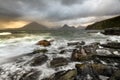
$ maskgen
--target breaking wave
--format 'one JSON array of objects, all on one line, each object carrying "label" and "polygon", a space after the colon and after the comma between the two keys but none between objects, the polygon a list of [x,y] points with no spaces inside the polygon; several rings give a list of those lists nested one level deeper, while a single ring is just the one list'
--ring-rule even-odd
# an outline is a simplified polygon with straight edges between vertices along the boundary
[{"label": "breaking wave", "polygon": [[4,32],[0,33],[0,35],[11,35],[13,33],[9,32]]}]

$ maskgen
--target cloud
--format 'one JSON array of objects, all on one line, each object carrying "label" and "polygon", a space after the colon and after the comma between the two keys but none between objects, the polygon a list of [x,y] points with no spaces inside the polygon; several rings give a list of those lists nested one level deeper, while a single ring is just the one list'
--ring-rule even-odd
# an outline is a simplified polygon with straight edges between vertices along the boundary
[{"label": "cloud", "polygon": [[[120,14],[120,8],[118,7],[120,7],[119,3],[120,5],[120,0],[105,0],[107,1],[99,0],[85,0],[84,3],[81,4],[80,2],[80,4],[76,3],[77,4],[73,3],[75,4],[70,6],[65,6],[61,4],[57,4],[57,7],[54,7],[54,6],[50,8],[50,10],[47,16],[48,19],[59,20],[57,21],[66,20],[80,18],[86,17],[97,16],[105,16],[112,15],[116,15]],[[70,2],[68,0],[66,1]]]},{"label": "cloud", "polygon": [[5,18],[9,19],[7,18],[13,18],[11,19],[21,17],[21,15],[19,13],[13,12],[9,10],[5,9],[1,7],[0,8],[0,18],[3,19],[7,19]]},{"label": "cloud", "polygon": [[65,5],[69,5],[80,4],[84,3],[86,0],[61,0],[61,3]]},{"label": "cloud", "polygon": [[[83,22],[89,23],[90,21],[91,23],[90,17],[94,17],[98,18],[102,17],[104,19],[103,15],[104,16],[110,16],[119,15],[120,13],[120,0],[0,0],[0,18],[9,18],[17,20],[22,20],[39,21],[44,21],[48,22],[61,24],[61,22],[64,23],[64,22],[67,23],[67,22],[73,24],[71,23],[75,24],[76,23],[73,21],[77,20],[77,22],[76,24],[83,24]],[[96,21],[99,21],[99,19],[96,19]]]}]

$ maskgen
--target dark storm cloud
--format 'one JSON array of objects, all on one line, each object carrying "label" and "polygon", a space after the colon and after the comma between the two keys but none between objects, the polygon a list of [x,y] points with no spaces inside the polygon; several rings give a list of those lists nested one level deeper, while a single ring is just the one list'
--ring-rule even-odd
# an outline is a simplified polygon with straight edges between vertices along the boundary
[{"label": "dark storm cloud", "polygon": [[61,3],[65,5],[72,5],[77,4],[81,4],[87,0],[61,0]]},{"label": "dark storm cloud", "polygon": [[4,19],[7,18],[13,18],[11,19],[16,18],[20,17],[20,14],[16,12],[12,12],[9,10],[5,9],[1,7],[0,8],[0,18]]},{"label": "dark storm cloud", "polygon": [[98,17],[96,16],[106,16],[119,15],[120,13],[120,7],[119,3],[120,5],[120,0],[103,0],[105,1],[101,0],[75,0],[75,2],[71,2],[74,0],[62,0],[62,5],[59,5],[59,3],[57,9],[55,9],[49,13],[50,14],[46,16],[48,17],[46,18],[55,20],[59,21],[63,20],[81,18],[94,16]]},{"label": "dark storm cloud", "polygon": [[0,17],[10,17],[23,19],[32,20],[45,20],[55,22],[57,22],[61,21],[74,19],[87,17],[96,16],[104,16],[115,15],[119,15],[120,13],[120,0],[0,0]]}]

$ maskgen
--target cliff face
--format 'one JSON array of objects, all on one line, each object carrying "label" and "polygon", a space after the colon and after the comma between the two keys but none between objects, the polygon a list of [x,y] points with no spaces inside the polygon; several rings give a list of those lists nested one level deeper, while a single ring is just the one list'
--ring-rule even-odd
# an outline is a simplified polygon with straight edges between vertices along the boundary
[{"label": "cliff face", "polygon": [[94,24],[87,26],[87,28],[85,29],[90,30],[100,30],[108,28],[112,28],[117,27],[118,28],[119,27],[120,29],[120,16],[116,17],[109,19],[98,22],[97,22]]}]

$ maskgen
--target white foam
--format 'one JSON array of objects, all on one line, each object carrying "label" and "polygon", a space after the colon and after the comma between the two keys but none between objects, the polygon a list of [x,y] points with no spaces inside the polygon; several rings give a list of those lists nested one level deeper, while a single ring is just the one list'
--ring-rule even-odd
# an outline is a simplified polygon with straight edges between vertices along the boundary
[{"label": "white foam", "polygon": [[102,49],[98,49],[96,50],[98,55],[108,55],[113,54],[108,50]]},{"label": "white foam", "polygon": [[120,53],[118,51],[114,51],[113,54],[120,56]]},{"label": "white foam", "polygon": [[120,42],[120,36],[109,36],[109,38],[108,39],[112,41],[115,41]]},{"label": "white foam", "polygon": [[107,37],[105,35],[100,32],[96,33],[95,32],[94,36],[105,37]]},{"label": "white foam", "polygon": [[46,36],[50,36],[48,35],[43,36],[33,35],[28,35],[24,37],[14,38],[3,40],[1,40],[0,51],[0,56],[5,57],[6,56],[10,56],[8,57],[18,55],[31,52],[39,46],[35,45],[39,40],[43,40]]},{"label": "white foam", "polygon": [[4,32],[0,33],[0,35],[11,35],[13,33],[9,32]]}]

